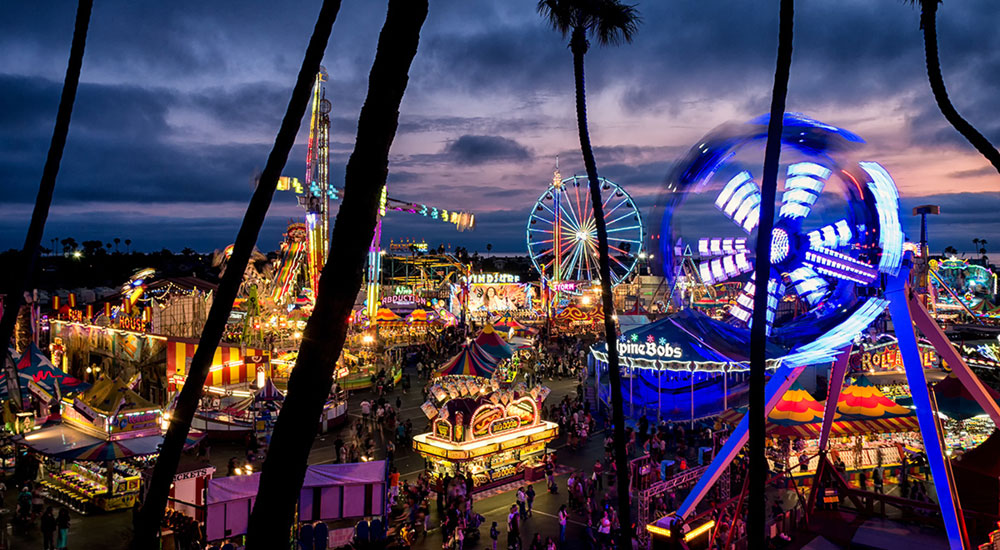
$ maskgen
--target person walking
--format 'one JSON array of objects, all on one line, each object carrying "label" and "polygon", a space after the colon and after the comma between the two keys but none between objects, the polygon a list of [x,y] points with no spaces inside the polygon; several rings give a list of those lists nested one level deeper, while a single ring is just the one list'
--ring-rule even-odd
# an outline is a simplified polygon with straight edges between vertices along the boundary
[{"label": "person walking", "polygon": [[601,464],[600,460],[596,460],[593,468],[592,479],[594,483],[594,488],[599,491],[603,491],[604,487],[603,472],[603,468]]},{"label": "person walking", "polygon": [[492,550],[497,550],[497,546],[499,534],[498,526],[496,521],[493,521],[490,530],[489,535],[492,542]]},{"label": "person walking", "polygon": [[52,550],[55,548],[54,537],[56,529],[56,519],[51,506],[48,506],[40,519],[40,530],[42,534],[43,542],[43,550]]},{"label": "person walking", "polygon": [[516,500],[519,512],[520,518],[524,520],[527,516],[526,509],[526,504],[527,496],[523,486],[517,490],[516,496]]},{"label": "person walking", "polygon": [[520,518],[517,507],[516,505],[512,505],[507,519],[508,535],[508,540],[507,544],[508,550],[519,550],[521,547],[520,532]]},{"label": "person walking", "polygon": [[560,528],[559,541],[560,545],[564,545],[566,540],[565,536],[566,528],[568,517],[568,513],[566,505],[561,505],[558,511],[557,516]]},{"label": "person walking", "polygon": [[56,550],[66,550],[68,546],[68,532],[70,524],[70,516],[67,508],[62,507],[59,512],[56,522],[57,533],[55,546]]},{"label": "person walking", "polygon": [[525,492],[526,496],[527,514],[529,518],[533,516],[533,504],[536,494],[533,488],[533,485],[528,485]]},{"label": "person walking", "polygon": [[873,471],[872,478],[875,492],[882,494],[884,493],[884,471],[880,463]]}]

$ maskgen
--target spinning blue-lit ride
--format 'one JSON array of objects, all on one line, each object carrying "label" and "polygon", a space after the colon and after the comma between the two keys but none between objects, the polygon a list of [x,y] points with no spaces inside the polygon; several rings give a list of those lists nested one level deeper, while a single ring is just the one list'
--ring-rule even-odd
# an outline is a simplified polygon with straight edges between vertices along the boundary
[{"label": "spinning blue-lit ride", "polygon": [[[771,234],[772,266],[766,288],[769,295],[767,317],[769,339],[792,352],[784,360],[799,363],[826,360],[874,321],[887,305],[880,291],[880,276],[897,274],[901,264],[903,239],[899,218],[897,188],[888,173],[877,163],[852,160],[864,140],[848,132],[798,115],[785,114],[774,229]],[[729,323],[748,328],[753,313],[755,244],[761,203],[760,177],[767,126],[767,116],[747,124],[722,126],[704,138],[679,164],[671,176],[662,205],[662,226],[653,243],[663,261],[664,275],[672,277],[682,249],[697,242],[697,267],[699,276],[705,284],[739,281],[743,286],[729,309]]]},{"label": "spinning blue-lit ride", "polygon": [[[576,176],[560,179],[558,173],[553,182],[535,203],[529,216],[526,232],[528,250],[535,268],[550,287],[569,282],[586,282],[599,280],[598,263],[597,230],[587,176]],[[620,284],[633,272],[639,259],[645,234],[642,219],[633,199],[622,187],[607,179],[600,178],[603,210],[608,236],[612,285]]]}]

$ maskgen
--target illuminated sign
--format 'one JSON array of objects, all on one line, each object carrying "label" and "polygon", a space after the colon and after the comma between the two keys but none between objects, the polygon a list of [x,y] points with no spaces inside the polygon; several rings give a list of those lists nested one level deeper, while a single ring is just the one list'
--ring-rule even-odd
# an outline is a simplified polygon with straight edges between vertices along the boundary
[{"label": "illuminated sign", "polygon": [[655,359],[681,359],[683,353],[680,347],[667,343],[662,337],[658,342],[652,339],[650,334],[650,339],[645,342],[629,341],[618,341],[617,346],[619,354],[642,355]]},{"label": "illuminated sign", "polygon": [[135,317],[123,317],[125,316],[117,318],[117,324],[120,329],[138,332],[145,332],[148,327],[148,323],[141,318]]},{"label": "illuminated sign", "polygon": [[443,439],[450,440],[452,435],[452,427],[450,423],[445,420],[437,420],[434,425],[434,434],[438,437]]},{"label": "illuminated sign", "polygon": [[[876,350],[866,351],[860,354],[860,367],[865,370],[902,370],[904,366],[902,356],[897,345],[892,344]],[[920,353],[921,361],[924,368],[932,368],[936,366],[939,358],[934,349],[930,348],[921,348]]]},{"label": "illuminated sign", "polygon": [[385,296],[380,300],[384,304],[426,304],[426,300],[424,298],[411,294],[406,294],[404,295],[397,295]]},{"label": "illuminated sign", "polygon": [[519,418],[515,417],[508,417],[492,422],[490,425],[489,431],[491,435],[495,435],[521,427],[521,422]]},{"label": "illuminated sign", "polygon": [[469,283],[476,284],[491,284],[514,283],[520,282],[520,278],[519,275],[499,273],[477,273],[475,274],[470,274],[468,279]]},{"label": "illuminated sign", "polygon": [[79,310],[72,309],[67,312],[67,320],[74,322],[81,322],[84,320],[84,316],[83,312]]}]

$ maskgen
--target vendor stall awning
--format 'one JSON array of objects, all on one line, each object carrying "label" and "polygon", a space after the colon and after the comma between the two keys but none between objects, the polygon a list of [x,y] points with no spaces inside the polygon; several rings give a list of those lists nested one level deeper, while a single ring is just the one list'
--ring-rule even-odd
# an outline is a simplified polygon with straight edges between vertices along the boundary
[{"label": "vendor stall awning", "polygon": [[254,399],[258,401],[281,401],[284,399],[284,395],[277,388],[270,377],[266,377],[264,385],[254,394]]},{"label": "vendor stall awning", "polygon": [[[57,459],[64,460],[91,461],[102,462],[137,456],[144,456],[158,453],[163,440],[162,435],[156,435],[113,441],[108,441],[89,435],[63,424],[52,425],[15,437],[14,441],[18,444],[26,446],[38,453]],[[196,444],[205,434],[193,430],[189,435],[185,446],[190,447]]]},{"label": "vendor stall awning", "polygon": [[[654,322],[623,333],[617,343],[621,364],[626,367],[666,370],[680,370],[739,371],[748,369],[750,342],[749,331],[718,321],[691,309],[686,309]],[[782,347],[769,342],[767,348],[768,368],[776,368],[787,351]],[[598,361],[607,362],[606,345],[601,343],[592,347],[592,353]]]}]

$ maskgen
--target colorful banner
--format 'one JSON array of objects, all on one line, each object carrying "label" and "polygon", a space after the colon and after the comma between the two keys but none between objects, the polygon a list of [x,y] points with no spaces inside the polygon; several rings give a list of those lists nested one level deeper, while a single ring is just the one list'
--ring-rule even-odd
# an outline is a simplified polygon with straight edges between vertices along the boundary
[{"label": "colorful banner", "polygon": [[[491,312],[524,309],[530,309],[533,289],[530,285],[523,283],[503,283],[499,284],[474,284],[469,286],[469,311],[475,312],[482,311]],[[453,285],[453,293],[457,295],[461,292],[457,285]]]}]

